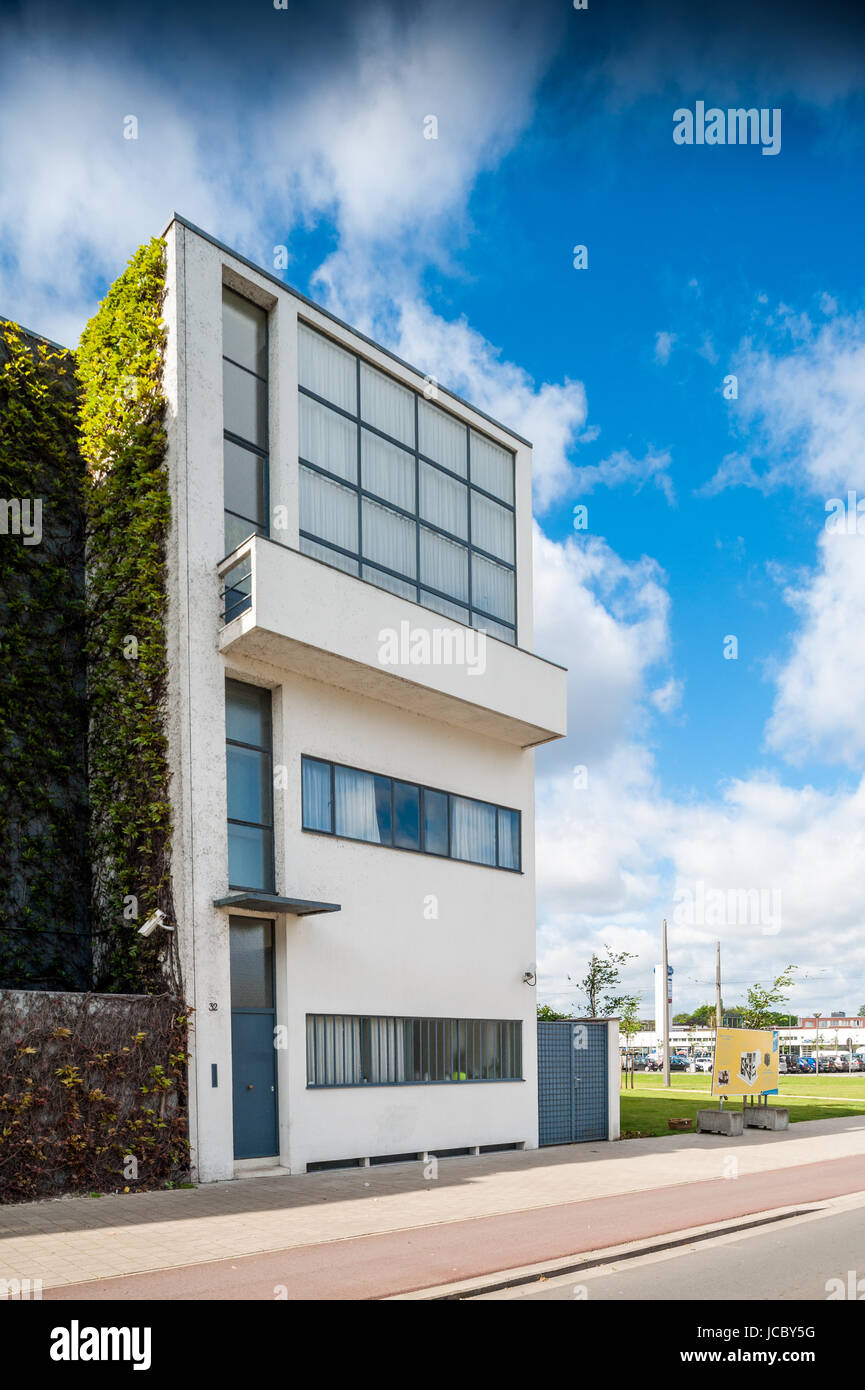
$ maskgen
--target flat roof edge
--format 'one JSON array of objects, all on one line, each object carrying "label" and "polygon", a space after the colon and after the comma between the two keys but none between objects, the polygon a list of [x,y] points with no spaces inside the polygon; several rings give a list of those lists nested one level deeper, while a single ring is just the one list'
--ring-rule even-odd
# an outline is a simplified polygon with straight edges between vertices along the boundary
[{"label": "flat roof edge", "polygon": [[[423,378],[427,375],[413,364],[406,361],[389,349],[371,338],[286,282],[207,232],[175,211],[162,233],[163,237],[175,222],[184,227],[276,285],[328,319],[414,374]],[[437,381],[437,387],[451,399],[528,448],[534,448],[531,442],[454,391]]]}]

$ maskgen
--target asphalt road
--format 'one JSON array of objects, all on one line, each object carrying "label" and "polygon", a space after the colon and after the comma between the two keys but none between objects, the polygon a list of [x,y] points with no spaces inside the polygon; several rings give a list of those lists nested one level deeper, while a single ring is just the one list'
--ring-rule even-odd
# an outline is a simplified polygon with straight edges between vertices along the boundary
[{"label": "asphalt road", "polygon": [[838,1292],[838,1285],[826,1283],[839,1279],[846,1299],[855,1282],[858,1300],[865,1300],[865,1196],[860,1204],[840,1211],[831,1206],[825,1215],[802,1217],[712,1241],[696,1243],[668,1253],[603,1266],[573,1275],[482,1295],[473,1301],[516,1299],[589,1302],[631,1300],[722,1301],[827,1300],[830,1292]]}]

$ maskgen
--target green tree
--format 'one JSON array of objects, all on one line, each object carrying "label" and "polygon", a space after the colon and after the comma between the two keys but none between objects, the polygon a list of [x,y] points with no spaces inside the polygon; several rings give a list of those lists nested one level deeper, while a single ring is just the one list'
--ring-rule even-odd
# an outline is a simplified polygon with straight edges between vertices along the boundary
[{"label": "green tree", "polygon": [[596,953],[591,956],[587,974],[582,980],[576,981],[569,976],[569,980],[583,991],[587,1001],[589,1017],[597,1017],[623,1015],[630,996],[611,993],[620,985],[620,969],[629,959],[636,958],[632,952],[614,952],[611,947],[605,944],[606,956]]},{"label": "green tree", "polygon": [[789,964],[767,987],[758,982],[747,990],[746,1004],[741,1007],[742,1025],[747,1028],[763,1028],[780,1026],[778,1019],[785,1020],[787,1015],[779,1014],[774,1006],[787,1002],[789,990],[792,986],[794,972],[798,967]]},{"label": "green tree", "polygon": [[551,1006],[547,1004],[537,1006],[537,1015],[538,1021],[555,1021],[568,1019],[572,1016],[558,1011]]},{"label": "green tree", "polygon": [[865,1004],[860,1006],[856,1017],[865,1018]]}]

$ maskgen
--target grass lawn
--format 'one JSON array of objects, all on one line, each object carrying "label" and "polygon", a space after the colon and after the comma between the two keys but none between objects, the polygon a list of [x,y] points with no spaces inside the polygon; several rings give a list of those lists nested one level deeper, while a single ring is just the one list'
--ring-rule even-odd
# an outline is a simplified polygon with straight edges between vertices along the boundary
[{"label": "grass lawn", "polygon": [[[623,1137],[659,1136],[673,1134],[666,1121],[672,1118],[689,1118],[695,1121],[697,1110],[711,1103],[711,1077],[707,1074],[673,1074],[669,1092],[663,1092],[661,1074],[638,1073],[635,1077],[635,1088],[621,1091],[621,1125]],[[865,1073],[851,1076],[841,1075],[780,1077],[780,1096],[769,1098],[769,1105],[783,1105],[789,1107],[791,1123],[859,1114],[865,1116]],[[741,1108],[741,1097],[728,1102],[733,1108]]]}]

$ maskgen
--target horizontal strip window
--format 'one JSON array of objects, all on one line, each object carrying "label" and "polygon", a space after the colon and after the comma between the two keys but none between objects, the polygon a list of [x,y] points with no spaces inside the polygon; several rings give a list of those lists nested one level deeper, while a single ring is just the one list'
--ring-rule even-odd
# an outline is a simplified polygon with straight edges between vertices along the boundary
[{"label": "horizontal strip window", "polygon": [[302,755],[302,827],[307,831],[517,872],[521,870],[521,812],[421,785]]},{"label": "horizontal strip window", "polygon": [[[514,454],[302,322],[299,326],[300,461],[301,465],[300,530],[320,548],[315,557],[474,627],[476,614],[497,624],[499,640],[516,643],[516,558]],[[331,547],[357,563],[350,566],[323,547]],[[381,572],[393,577],[380,582]]]},{"label": "horizontal strip window", "polygon": [[522,1022],[518,1020],[335,1015],[307,1015],[307,1086],[311,1088],[515,1081],[523,1081]]}]

